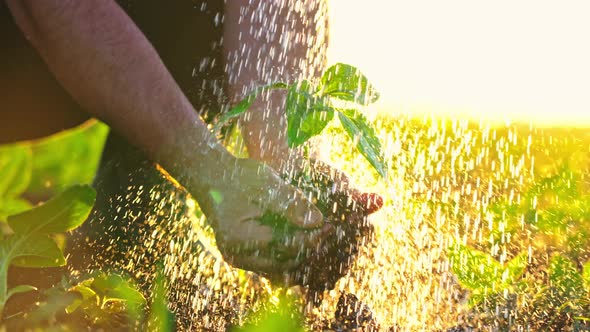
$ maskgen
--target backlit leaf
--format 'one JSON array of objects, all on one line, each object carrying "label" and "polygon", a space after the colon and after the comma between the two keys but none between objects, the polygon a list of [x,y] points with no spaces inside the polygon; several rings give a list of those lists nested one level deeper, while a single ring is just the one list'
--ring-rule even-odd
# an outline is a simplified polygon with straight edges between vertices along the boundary
[{"label": "backlit leaf", "polygon": [[65,265],[65,258],[62,252],[58,247],[54,240],[45,235],[37,234],[16,234],[0,243],[0,247],[2,254],[2,258],[11,261],[11,265],[23,267],[55,267]]},{"label": "backlit leaf", "polygon": [[286,104],[287,122],[287,138],[289,147],[296,147],[304,143],[312,137],[321,133],[328,123],[333,119],[334,113],[334,109],[324,103],[326,101],[313,95],[313,87],[309,81],[303,81],[298,84],[291,87],[288,92]]},{"label": "backlit leaf", "polygon": [[31,178],[32,160],[32,155],[30,147],[23,145],[10,145],[0,148],[0,199],[7,197],[15,197],[20,195],[28,186]]},{"label": "backlit leaf", "polygon": [[27,210],[31,208],[31,204],[27,201],[23,199],[17,198],[4,198],[0,200],[0,222],[5,222],[8,216],[14,215],[22,212]]},{"label": "backlit leaf", "polygon": [[342,125],[348,134],[356,144],[356,147],[382,177],[386,177],[386,165],[381,152],[381,144],[373,128],[368,123],[365,117],[359,112],[355,110],[339,110],[339,118]]},{"label": "backlit leaf", "polygon": [[502,284],[502,274],[504,269],[501,264],[490,255],[486,253],[473,249],[463,245],[459,245],[451,249],[449,254],[449,258],[452,263],[451,267],[453,272],[457,277],[461,285],[466,289],[473,290],[487,288],[491,291],[498,285]]},{"label": "backlit leaf", "polygon": [[330,96],[341,100],[354,102],[363,105],[367,105],[378,100],[379,94],[373,86],[363,74],[356,68],[348,64],[338,63],[326,70],[322,77],[320,89],[322,96]]}]

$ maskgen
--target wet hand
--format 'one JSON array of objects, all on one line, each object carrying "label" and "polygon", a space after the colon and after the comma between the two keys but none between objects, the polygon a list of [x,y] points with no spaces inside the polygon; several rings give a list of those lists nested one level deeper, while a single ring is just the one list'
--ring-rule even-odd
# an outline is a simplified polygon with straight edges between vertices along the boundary
[{"label": "wet hand", "polygon": [[[296,267],[301,261],[306,251],[315,246],[326,232],[322,229],[323,217],[319,210],[304,195],[300,190],[290,185],[268,166],[253,160],[232,158],[218,174],[216,179],[209,179],[208,191],[196,197],[203,211],[214,228],[218,247],[227,262],[236,267],[264,274],[276,278]],[[279,227],[268,220],[280,220],[284,223]]]}]

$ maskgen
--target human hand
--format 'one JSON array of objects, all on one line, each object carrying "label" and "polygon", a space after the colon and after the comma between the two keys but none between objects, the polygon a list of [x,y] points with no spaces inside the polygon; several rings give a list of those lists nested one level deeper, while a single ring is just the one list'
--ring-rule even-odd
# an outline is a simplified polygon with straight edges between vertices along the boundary
[{"label": "human hand", "polygon": [[289,274],[288,284],[306,285],[314,299],[314,293],[334,288],[336,282],[348,272],[361,247],[368,246],[373,242],[374,226],[368,221],[367,216],[379,210],[383,204],[383,200],[378,194],[361,192],[351,186],[348,176],[342,172],[326,164],[316,160],[312,160],[292,166],[298,169],[292,173],[296,175],[293,180],[306,193],[311,193],[315,203],[324,215],[325,226],[331,226],[331,231],[320,238],[315,250],[309,251],[300,265]]},{"label": "human hand", "polygon": [[[236,267],[260,273],[273,279],[280,278],[288,271],[292,270],[299,264],[303,257],[302,253],[315,245],[325,233],[321,228],[323,224],[323,217],[319,210],[303,194],[300,190],[290,185],[268,166],[251,159],[239,159],[232,157],[225,157],[225,162],[207,179],[199,182],[207,182],[207,192],[202,192],[195,196],[204,213],[214,228],[218,247],[227,262]],[[280,220],[286,220],[285,225],[277,226],[267,222],[275,216],[280,216]],[[286,227],[289,231],[285,232]]]}]

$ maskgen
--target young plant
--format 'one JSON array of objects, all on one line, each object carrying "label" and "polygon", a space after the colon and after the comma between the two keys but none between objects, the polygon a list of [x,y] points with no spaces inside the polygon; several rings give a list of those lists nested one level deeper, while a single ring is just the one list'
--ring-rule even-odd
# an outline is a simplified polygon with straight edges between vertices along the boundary
[{"label": "young plant", "polygon": [[381,144],[374,129],[360,111],[355,108],[343,108],[336,105],[337,101],[365,106],[378,101],[379,95],[374,87],[358,69],[350,65],[339,63],[327,69],[317,85],[307,80],[303,80],[290,85],[282,82],[277,82],[258,88],[220,118],[216,128],[219,129],[229,121],[241,115],[248,110],[258,95],[270,90],[287,90],[287,97],[285,106],[287,118],[287,140],[290,148],[294,148],[302,145],[314,136],[319,135],[333,118],[337,115],[342,126],[354,142],[358,150],[369,162],[382,177],[386,176],[386,165],[381,152]]},{"label": "young plant", "polygon": [[477,250],[463,245],[457,245],[451,248],[449,258],[452,264],[451,269],[456,276],[461,286],[467,289],[471,292],[469,300],[469,306],[474,306],[496,294],[500,294],[507,290],[512,289],[523,274],[527,265],[527,253],[523,252],[506,263],[502,264],[489,254]]},{"label": "young plant", "polygon": [[52,237],[53,234],[67,232],[80,226],[87,218],[94,204],[96,193],[90,186],[77,185],[70,188],[42,205],[7,218],[6,231],[1,235],[0,248],[0,318],[7,300],[13,295],[33,291],[35,287],[28,285],[21,285],[8,289],[7,282],[9,266],[13,266],[37,268],[62,266],[67,263],[62,251]]}]

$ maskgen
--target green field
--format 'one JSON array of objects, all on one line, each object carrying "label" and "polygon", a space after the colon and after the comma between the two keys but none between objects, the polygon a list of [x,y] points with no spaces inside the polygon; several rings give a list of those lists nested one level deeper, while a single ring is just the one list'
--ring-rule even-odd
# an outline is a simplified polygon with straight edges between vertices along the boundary
[{"label": "green field", "polygon": [[[505,331],[521,328],[535,330],[587,330],[590,317],[590,181],[590,132],[584,129],[550,128],[539,129],[526,125],[491,127],[466,121],[431,118],[417,119],[379,115],[375,123],[388,167],[387,179],[381,179],[364,158],[353,151],[346,135],[340,127],[332,127],[313,141],[323,159],[346,172],[359,188],[381,194],[385,199],[385,207],[370,218],[377,230],[374,244],[363,250],[352,271],[338,283],[335,290],[327,293],[321,305],[306,315],[307,327],[316,327],[333,318],[334,307],[341,290],[352,293],[369,306],[382,328],[397,326],[402,330],[442,330],[457,326],[489,328]],[[36,142],[0,147],[0,219],[29,208],[77,184],[91,184],[108,128],[98,122]],[[250,274],[217,267],[217,273],[226,269],[235,282],[233,288],[221,287],[206,269],[193,272],[204,276],[198,290],[208,286],[220,295],[215,298],[223,303],[223,295],[242,296],[247,304],[225,308],[242,311],[237,316],[248,317],[250,311],[265,307],[280,307],[276,291]],[[90,325],[122,320],[117,310],[91,309],[79,305]],[[67,328],[67,314],[30,323]],[[211,304],[210,295],[196,292],[190,303],[195,309]],[[38,290],[39,303],[63,309],[53,302],[60,300],[45,290]],[[86,284],[74,290],[83,295],[96,284]],[[5,325],[14,319],[25,320],[35,315],[13,317],[4,315]],[[4,223],[2,239],[5,244],[11,230]],[[126,294],[118,296],[121,303],[132,303]],[[39,313],[34,304],[21,309]],[[111,287],[119,289],[124,285],[117,279]],[[8,302],[6,311],[16,315]],[[131,311],[133,315],[149,314]]]}]

